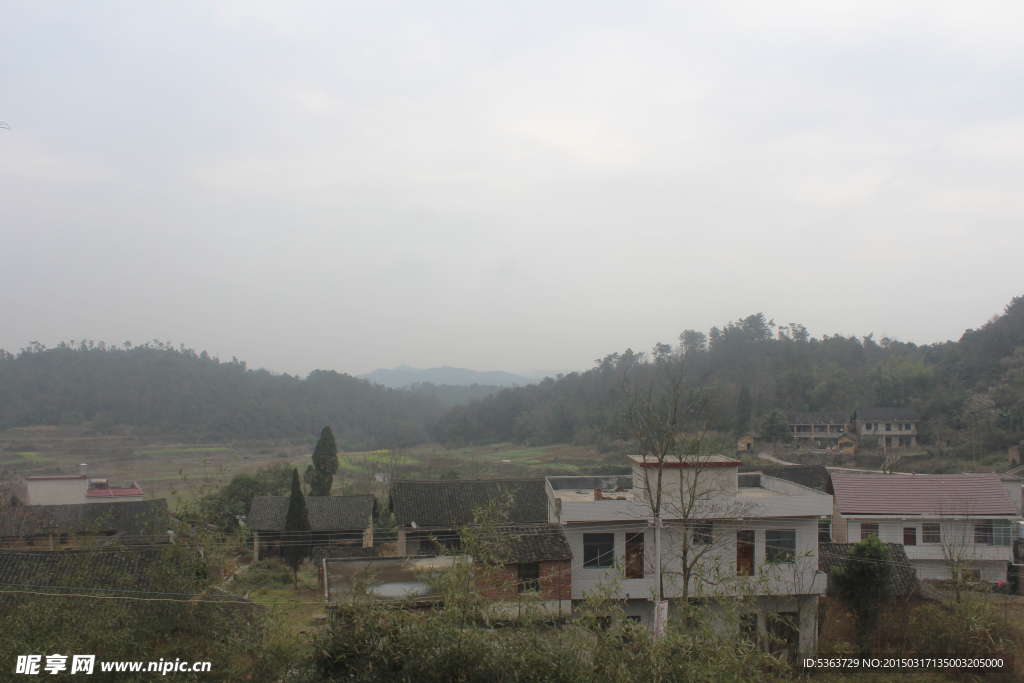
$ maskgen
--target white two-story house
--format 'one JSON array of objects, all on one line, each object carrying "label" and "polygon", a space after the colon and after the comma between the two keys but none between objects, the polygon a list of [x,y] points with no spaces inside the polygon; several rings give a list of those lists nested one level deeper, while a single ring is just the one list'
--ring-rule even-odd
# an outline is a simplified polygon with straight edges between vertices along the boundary
[{"label": "white two-story house", "polygon": [[668,599],[671,618],[681,600],[696,599],[716,609],[739,605],[743,628],[776,630],[795,651],[812,652],[816,644],[816,606],[826,587],[826,577],[818,571],[818,521],[832,512],[831,495],[756,472],[738,474],[739,461],[719,455],[668,458],[661,464],[649,457],[630,456],[631,476],[556,476],[546,478],[550,522],[561,526],[572,550],[572,600],[577,601],[597,590],[621,601],[625,615],[650,626],[657,603]]},{"label": "white two-story house", "polygon": [[832,474],[834,492],[833,537],[838,542],[855,542],[874,535],[885,542],[902,544],[919,579],[962,579],[995,582],[1006,580],[1008,562],[1012,562],[1012,530],[1021,516],[998,473],[946,475],[868,475]]}]

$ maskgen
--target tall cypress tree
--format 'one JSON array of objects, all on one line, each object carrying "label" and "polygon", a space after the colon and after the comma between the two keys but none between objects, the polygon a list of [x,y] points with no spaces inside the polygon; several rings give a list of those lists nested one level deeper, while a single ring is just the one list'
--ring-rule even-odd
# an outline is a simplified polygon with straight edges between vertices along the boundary
[{"label": "tall cypress tree", "polygon": [[314,450],[312,457],[312,465],[308,467],[306,476],[310,489],[310,495],[317,496],[329,496],[333,482],[333,476],[337,471],[339,465],[338,461],[336,441],[330,426],[325,426],[322,431]]},{"label": "tall cypress tree", "polygon": [[291,491],[285,529],[285,535],[282,545],[282,555],[288,565],[293,569],[294,586],[297,590],[297,571],[304,559],[311,555],[311,526],[305,500],[301,490],[297,469],[293,469],[293,474]]}]

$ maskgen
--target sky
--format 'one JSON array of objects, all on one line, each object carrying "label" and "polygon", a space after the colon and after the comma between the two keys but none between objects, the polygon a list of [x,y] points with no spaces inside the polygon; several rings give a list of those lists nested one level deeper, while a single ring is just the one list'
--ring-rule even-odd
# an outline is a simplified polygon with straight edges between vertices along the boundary
[{"label": "sky", "polygon": [[163,340],[299,376],[319,367],[354,374],[401,364],[512,371],[586,369],[607,353],[673,341],[687,327],[704,331],[758,311],[781,323],[804,323],[812,334],[877,335],[925,344],[955,338],[991,318],[1024,289],[1024,39],[1024,3],[862,2],[335,2],[32,2],[0,3],[0,117],[11,129],[0,129],[0,347],[15,351],[31,342]]}]

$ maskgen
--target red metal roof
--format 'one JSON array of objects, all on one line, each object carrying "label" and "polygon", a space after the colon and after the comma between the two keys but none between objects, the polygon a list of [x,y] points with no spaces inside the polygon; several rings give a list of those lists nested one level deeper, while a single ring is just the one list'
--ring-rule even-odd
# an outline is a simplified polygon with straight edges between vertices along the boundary
[{"label": "red metal roof", "polygon": [[946,475],[858,475],[832,473],[832,480],[836,505],[840,514],[915,515],[956,515],[1018,515],[998,474],[993,473]]}]

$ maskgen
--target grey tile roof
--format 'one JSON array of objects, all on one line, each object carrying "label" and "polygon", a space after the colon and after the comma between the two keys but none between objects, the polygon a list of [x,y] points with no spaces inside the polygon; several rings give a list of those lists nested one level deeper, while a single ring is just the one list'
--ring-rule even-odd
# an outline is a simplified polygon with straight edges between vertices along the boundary
[{"label": "grey tile roof", "polygon": [[152,547],[132,550],[108,550],[86,549],[64,550],[58,552],[27,550],[0,550],[0,585],[0,589],[16,589],[20,586],[41,586],[73,589],[88,588],[127,591],[141,591],[150,589],[154,574],[167,566],[161,559],[160,550]]},{"label": "grey tile roof", "polygon": [[846,413],[812,412],[801,412],[797,413],[787,413],[786,417],[788,424],[833,424],[844,425],[850,423],[850,415]]},{"label": "grey tile roof", "polygon": [[830,475],[826,467],[810,465],[795,465],[793,466],[771,466],[765,467],[747,466],[738,468],[740,473],[759,472],[767,476],[781,479],[827,493],[831,493],[831,482]]},{"label": "grey tile roof", "polygon": [[540,525],[505,529],[504,541],[508,550],[506,563],[528,563],[544,561],[572,560],[573,554],[561,527],[557,525]]},{"label": "grey tile roof", "polygon": [[548,516],[544,479],[523,479],[517,480],[409,481],[395,481],[392,486],[389,507],[394,514],[396,525],[400,527],[409,527],[414,521],[419,528],[445,528],[460,527],[474,522],[474,511],[487,505],[493,501],[502,501],[506,495],[511,495],[512,503],[508,513],[508,521],[515,524],[546,523]]},{"label": "grey tile roof", "polygon": [[58,536],[63,533],[102,536],[117,534],[120,541],[128,543],[155,543],[166,542],[169,519],[166,500],[154,500],[56,505],[0,506],[0,538],[21,538],[52,533]]},{"label": "grey tile roof", "polygon": [[[893,594],[899,596],[907,596],[918,592],[920,586],[915,571],[908,558],[902,545],[894,543],[885,543],[890,555],[890,559],[893,564],[893,572],[891,576],[891,586]],[[832,568],[842,566],[848,559],[848,555],[854,543],[819,543],[819,570],[830,576]]]},{"label": "grey tile roof", "polygon": [[867,420],[871,421],[878,420],[913,421],[918,419],[916,409],[903,407],[904,408],[863,408],[856,411],[855,417],[859,420]]},{"label": "grey tile roof", "polygon": [[[369,528],[371,518],[376,510],[376,498],[372,494],[358,496],[307,496],[305,499],[313,532],[360,530]],[[285,531],[289,500],[289,496],[255,496],[245,526],[254,531]]]}]

